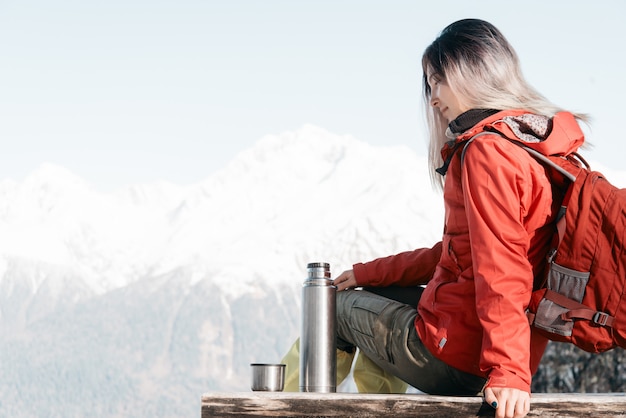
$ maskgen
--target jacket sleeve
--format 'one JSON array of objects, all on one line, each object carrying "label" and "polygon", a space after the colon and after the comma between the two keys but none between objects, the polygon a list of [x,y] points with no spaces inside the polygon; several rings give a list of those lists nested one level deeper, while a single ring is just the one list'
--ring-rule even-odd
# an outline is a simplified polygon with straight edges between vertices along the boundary
[{"label": "jacket sleeve", "polygon": [[412,251],[403,252],[395,255],[376,259],[366,263],[358,263],[352,266],[358,286],[376,286],[380,287],[393,285],[407,287],[425,284],[429,281],[441,256],[441,241],[430,248],[423,248]]},{"label": "jacket sleeve", "polygon": [[467,147],[463,164],[462,181],[472,254],[477,314],[483,329],[480,369],[488,375],[487,387],[502,387],[515,388],[530,392],[531,376],[531,333],[525,312],[532,292],[533,270],[528,259],[530,240],[524,219],[535,204],[532,200],[530,190],[534,181],[528,168],[526,152],[499,137],[484,136]]}]

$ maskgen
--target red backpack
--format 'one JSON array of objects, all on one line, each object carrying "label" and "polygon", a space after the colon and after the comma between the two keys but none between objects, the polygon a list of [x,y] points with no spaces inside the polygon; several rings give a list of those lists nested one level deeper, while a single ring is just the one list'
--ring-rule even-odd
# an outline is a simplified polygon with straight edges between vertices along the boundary
[{"label": "red backpack", "polygon": [[555,222],[556,230],[552,248],[547,256],[548,264],[546,276],[536,283],[527,314],[531,325],[550,340],[571,343],[588,352],[599,353],[618,347],[626,348],[626,189],[619,189],[611,184],[601,173],[591,171],[586,161],[576,153],[565,157],[544,155],[520,142],[508,139],[526,150],[547,168],[555,194],[563,196],[561,208]]}]

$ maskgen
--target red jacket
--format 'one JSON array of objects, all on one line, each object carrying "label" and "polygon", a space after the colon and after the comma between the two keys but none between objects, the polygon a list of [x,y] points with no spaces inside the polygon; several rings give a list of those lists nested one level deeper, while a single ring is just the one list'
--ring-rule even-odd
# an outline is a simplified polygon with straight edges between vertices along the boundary
[{"label": "red jacket", "polygon": [[[536,370],[548,340],[532,334],[525,313],[531,295],[534,276],[542,274],[551,233],[550,222],[555,214],[550,183],[542,166],[524,150],[497,134],[479,136],[467,148],[461,168],[461,152],[455,152],[450,162],[444,185],[445,223],[442,240],[432,248],[419,249],[353,266],[357,284],[365,286],[412,286],[428,283],[419,304],[415,326],[422,340],[431,353],[448,364],[463,371],[488,378],[487,387],[507,387],[530,391],[531,376]],[[456,139],[456,144],[484,131],[496,130],[510,138],[520,140],[543,153],[564,155],[576,150],[585,141],[579,125],[570,113],[562,112],[550,120],[520,111],[502,111],[485,119]],[[452,142],[442,149],[444,160],[452,153]]]}]

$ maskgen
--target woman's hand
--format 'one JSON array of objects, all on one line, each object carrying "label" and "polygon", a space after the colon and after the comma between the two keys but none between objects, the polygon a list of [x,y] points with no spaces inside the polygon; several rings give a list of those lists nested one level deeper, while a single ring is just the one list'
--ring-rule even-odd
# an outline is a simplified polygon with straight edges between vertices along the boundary
[{"label": "woman's hand", "polygon": [[526,416],[530,409],[530,393],[514,388],[486,388],[484,392],[484,398],[487,403],[496,409],[496,418],[522,418]]},{"label": "woman's hand", "polygon": [[356,278],[355,278],[353,270],[347,270],[340,274],[333,282],[334,285],[337,286],[337,291],[340,291],[356,287],[357,285]]}]

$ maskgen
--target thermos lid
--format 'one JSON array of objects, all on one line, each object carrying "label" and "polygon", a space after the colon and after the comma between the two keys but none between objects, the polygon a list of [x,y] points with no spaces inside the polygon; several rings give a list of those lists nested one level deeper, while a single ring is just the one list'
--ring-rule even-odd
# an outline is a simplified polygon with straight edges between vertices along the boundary
[{"label": "thermos lid", "polygon": [[330,265],[329,263],[321,262],[315,262],[311,263],[308,263],[307,266],[308,269],[319,268],[325,268],[323,269],[328,270],[330,269]]},{"label": "thermos lid", "polygon": [[330,270],[330,264],[323,262],[314,262],[307,264],[308,278],[304,285],[309,285],[320,286],[318,285],[327,286],[330,284],[330,279],[331,275]]}]

